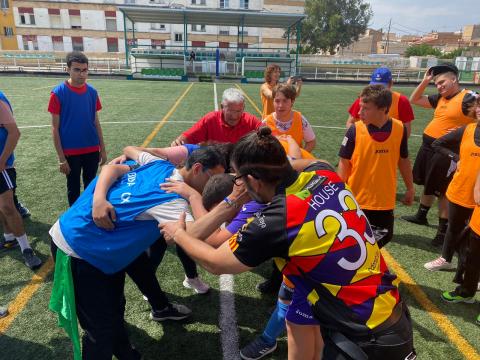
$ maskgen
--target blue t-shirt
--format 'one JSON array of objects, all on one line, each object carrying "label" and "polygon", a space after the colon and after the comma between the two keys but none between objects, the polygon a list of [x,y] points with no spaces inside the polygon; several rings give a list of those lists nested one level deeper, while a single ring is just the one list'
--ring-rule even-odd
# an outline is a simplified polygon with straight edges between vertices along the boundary
[{"label": "blue t-shirt", "polygon": [[[2,153],[5,147],[6,141],[8,136],[8,132],[2,125],[0,128],[0,154]],[[2,101],[6,103],[9,107],[13,114],[13,110],[11,105],[9,101],[2,91],[0,91],[0,101]],[[14,162],[14,154],[12,151],[12,153],[7,160],[5,165],[8,167],[12,167]]]},{"label": "blue t-shirt", "polygon": [[254,214],[259,212],[266,207],[266,204],[262,204],[255,201],[250,201],[242,206],[242,208],[233,220],[226,226],[226,230],[233,234],[237,233],[247,221],[247,219],[251,218]]}]

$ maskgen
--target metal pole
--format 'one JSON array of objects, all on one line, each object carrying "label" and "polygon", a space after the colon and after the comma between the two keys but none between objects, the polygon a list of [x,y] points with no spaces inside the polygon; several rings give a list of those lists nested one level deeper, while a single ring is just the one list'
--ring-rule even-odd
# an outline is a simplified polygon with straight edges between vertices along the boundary
[{"label": "metal pole", "polygon": [[289,53],[290,43],[290,38],[291,26],[289,26],[287,32],[287,54]]},{"label": "metal pole", "polygon": [[242,45],[241,50],[241,57],[243,57],[244,38],[244,17],[242,16],[241,26],[242,28],[241,41]]},{"label": "metal pole", "polygon": [[297,24],[296,39],[297,45],[295,63],[295,76],[297,73],[298,63],[300,47],[301,31],[301,22],[300,20]]},{"label": "metal pole", "polygon": [[123,18],[124,37],[125,49],[126,65],[128,68],[129,64],[129,53],[128,44],[127,33],[126,20],[126,16],[124,12],[122,10]]}]

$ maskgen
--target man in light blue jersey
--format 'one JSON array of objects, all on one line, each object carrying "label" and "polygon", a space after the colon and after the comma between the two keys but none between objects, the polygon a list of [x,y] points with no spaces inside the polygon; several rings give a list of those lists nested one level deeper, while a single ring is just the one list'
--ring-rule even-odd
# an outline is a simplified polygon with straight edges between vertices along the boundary
[{"label": "man in light blue jersey", "polygon": [[[83,359],[110,359],[114,355],[120,359],[138,359],[141,355],[130,345],[124,324],[124,311],[125,307],[124,288],[125,274],[150,245],[158,239],[158,222],[171,221],[179,218],[182,212],[187,212],[187,221],[193,221],[186,200],[174,193],[164,191],[160,186],[168,179],[182,181],[200,193],[211,175],[224,172],[224,160],[210,148],[199,149],[191,154],[183,168],[177,169],[169,162],[142,151],[142,148],[128,147],[124,150],[126,156],[137,162],[127,165],[106,165],[75,203],[53,226],[50,231],[53,241],[53,248],[58,248],[56,258],[55,282],[49,307],[64,317],[59,320],[72,338],[75,347],[75,323],[65,325],[65,298],[70,291],[75,302],[70,304],[70,315],[75,309],[81,326],[85,331],[83,338]],[[183,310],[169,303],[163,315],[152,312],[152,318],[175,312],[180,314]],[[66,317],[75,322],[76,315]],[[76,350],[79,354],[79,344],[77,340]],[[193,215],[197,216],[195,208],[192,208]]]}]

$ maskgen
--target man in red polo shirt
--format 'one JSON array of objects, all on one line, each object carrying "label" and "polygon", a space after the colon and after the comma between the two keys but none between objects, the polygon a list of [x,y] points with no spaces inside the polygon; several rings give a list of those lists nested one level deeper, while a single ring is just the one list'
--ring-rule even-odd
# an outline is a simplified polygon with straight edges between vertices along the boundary
[{"label": "man in red polo shirt", "polygon": [[175,146],[186,144],[235,143],[244,135],[258,128],[261,124],[259,119],[251,114],[244,112],[245,102],[245,98],[241,91],[234,88],[230,88],[223,91],[221,106],[221,110],[208,113],[189,129],[176,138],[170,145]]}]

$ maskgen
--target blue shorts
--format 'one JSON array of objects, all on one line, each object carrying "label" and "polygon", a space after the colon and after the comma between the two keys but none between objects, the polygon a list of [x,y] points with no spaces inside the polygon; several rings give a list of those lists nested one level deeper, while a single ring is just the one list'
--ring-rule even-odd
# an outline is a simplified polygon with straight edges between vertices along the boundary
[{"label": "blue shorts", "polygon": [[311,305],[307,299],[305,295],[298,294],[298,291],[294,291],[292,301],[288,308],[286,316],[286,320],[294,324],[299,325],[320,325],[316,318],[314,317]]}]

